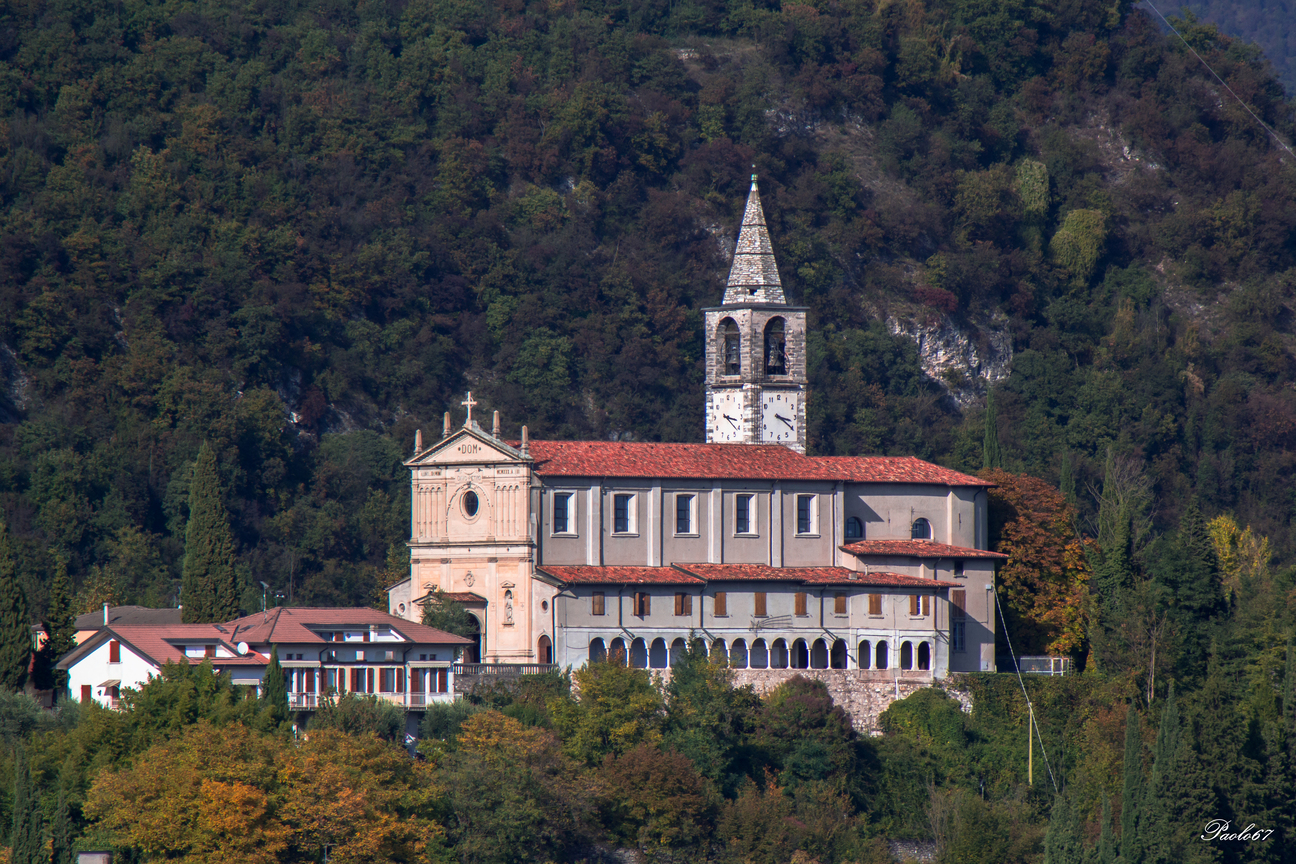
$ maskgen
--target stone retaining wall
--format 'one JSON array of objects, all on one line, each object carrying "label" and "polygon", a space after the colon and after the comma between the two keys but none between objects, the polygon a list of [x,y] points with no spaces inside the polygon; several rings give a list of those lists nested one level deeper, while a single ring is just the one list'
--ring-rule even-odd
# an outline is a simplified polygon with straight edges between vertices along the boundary
[{"label": "stone retaining wall", "polygon": [[[824,682],[835,704],[844,708],[861,734],[880,734],[879,717],[892,702],[902,699],[925,687],[936,686],[945,689],[945,681],[933,681],[929,675],[901,672],[898,677],[894,671],[813,669],[753,670],[734,670],[734,686],[751,685],[758,694],[764,695],[796,675]],[[971,700],[966,694],[947,691],[957,699],[965,712],[971,710]]]}]

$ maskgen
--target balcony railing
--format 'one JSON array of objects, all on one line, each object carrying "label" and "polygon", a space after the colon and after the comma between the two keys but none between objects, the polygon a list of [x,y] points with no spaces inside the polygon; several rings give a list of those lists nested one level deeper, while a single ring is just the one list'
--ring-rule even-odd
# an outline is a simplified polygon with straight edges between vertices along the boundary
[{"label": "balcony railing", "polygon": [[[422,709],[433,703],[454,701],[454,693],[421,693],[379,692],[370,694],[359,693],[360,696],[371,696],[388,703],[409,709]],[[315,693],[288,693],[289,709],[308,711],[318,710],[326,695]]]},{"label": "balcony railing", "polygon": [[555,664],[501,664],[457,663],[453,665],[454,675],[482,676],[515,677],[522,675],[543,674],[554,671],[560,668]]}]

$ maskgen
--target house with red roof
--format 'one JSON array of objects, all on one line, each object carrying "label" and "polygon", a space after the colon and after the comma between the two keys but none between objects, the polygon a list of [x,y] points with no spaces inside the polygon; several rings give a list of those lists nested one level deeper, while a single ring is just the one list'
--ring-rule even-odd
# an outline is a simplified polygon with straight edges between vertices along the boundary
[{"label": "house with red roof", "polygon": [[108,623],[92,633],[56,665],[68,673],[71,698],[117,708],[123,689],[141,687],[168,663],[211,664],[217,672],[229,674],[234,684],[259,688],[273,651],[284,671],[292,710],[314,711],[326,696],[352,692],[370,695],[417,712],[434,702],[454,700],[453,664],[469,640],[375,610],[363,608],[277,608],[219,624],[145,623]]},{"label": "house with red roof", "polygon": [[881,679],[937,679],[950,672],[994,670],[993,588],[996,562],[1004,557],[988,550],[987,481],[911,457],[818,457],[806,454],[806,309],[790,305],[782,291],[754,177],[723,304],[704,311],[707,329],[705,443],[531,440],[525,426],[519,441],[502,438],[497,411],[489,434],[474,418],[471,392],[463,427],[453,430],[447,413],[440,441],[425,447],[419,433],[411,460],[411,576],[388,589],[390,613],[414,621],[434,596],[460,598],[480,630],[467,654],[485,663],[575,666],[611,655],[645,668],[667,668],[695,638],[738,669],[851,669]]}]

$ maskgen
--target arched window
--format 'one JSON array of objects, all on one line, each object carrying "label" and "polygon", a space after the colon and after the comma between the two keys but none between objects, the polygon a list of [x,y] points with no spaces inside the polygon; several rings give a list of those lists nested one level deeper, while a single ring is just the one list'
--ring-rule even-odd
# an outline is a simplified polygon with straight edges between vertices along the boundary
[{"label": "arched window", "polygon": [[864,534],[862,521],[856,517],[850,517],[845,520],[844,533],[845,539],[849,540],[856,539],[862,539]]},{"label": "arched window", "polygon": [[800,669],[809,668],[809,649],[804,639],[796,639],[792,645],[791,667]]},{"label": "arched window", "polygon": [[888,643],[885,641],[879,641],[876,646],[875,655],[875,668],[880,669],[889,669],[889,658]]},{"label": "arched window", "polygon": [[831,648],[830,665],[832,669],[846,669],[848,666],[848,653],[847,644],[842,640],[835,640]]},{"label": "arched window", "polygon": [[683,638],[677,638],[672,641],[669,650],[669,665],[673,667],[681,663],[687,658],[688,652],[688,648]]},{"label": "arched window", "polygon": [[748,652],[746,644],[743,639],[736,639],[732,644],[730,655],[730,665],[732,668],[741,669],[747,668],[748,662]]},{"label": "arched window", "polygon": [[822,639],[816,639],[811,647],[810,656],[810,668],[820,669],[824,669],[829,667],[828,647],[826,641]]},{"label": "arched window", "polygon": [[751,646],[750,655],[750,668],[757,669],[764,669],[769,668],[769,649],[764,639],[756,639]]},{"label": "arched window", "polygon": [[609,661],[622,666],[626,665],[628,658],[628,654],[626,644],[622,638],[614,638],[608,646],[608,657]]},{"label": "arched window", "polygon": [[766,326],[764,336],[765,375],[787,375],[785,324],[783,318],[774,318]]},{"label": "arched window", "polygon": [[600,638],[596,638],[591,640],[589,647],[589,658],[591,662],[602,662],[607,660],[608,655],[604,640]]},{"label": "arched window", "polygon": [[919,670],[929,671],[931,667],[931,648],[928,642],[924,641],[919,643],[918,648],[917,665]]},{"label": "arched window", "polygon": [[629,665],[634,668],[648,668],[648,652],[646,642],[641,638],[636,638],[631,642],[630,653],[630,661]]},{"label": "arched window", "polygon": [[539,639],[537,645],[537,662],[545,664],[549,664],[553,663],[553,654],[551,641],[547,635],[542,635]]},{"label": "arched window", "polygon": [[718,336],[722,368],[722,374],[729,375],[739,375],[741,371],[741,341],[737,324],[730,318],[726,318],[720,323]]},{"label": "arched window", "polygon": [[859,669],[866,669],[870,668],[872,659],[871,655],[872,651],[871,644],[868,640],[864,640],[859,643],[858,649]]},{"label": "arched window", "polygon": [[919,518],[913,522],[911,532],[911,539],[918,540],[930,540],[932,535],[931,526],[930,522],[924,518]]},{"label": "arched window", "polygon": [[668,649],[665,640],[659,637],[652,641],[649,656],[649,666],[652,668],[663,669],[667,667],[669,658]]},{"label": "arched window", "polygon": [[715,664],[722,665],[728,665],[730,661],[730,656],[726,644],[723,639],[717,639],[712,644],[710,652],[710,661]]},{"label": "arched window", "polygon": [[909,670],[913,668],[913,647],[912,643],[908,641],[904,641],[901,646],[900,659],[900,668],[904,670]]},{"label": "arched window", "polygon": [[784,669],[788,668],[788,649],[785,640],[780,638],[774,641],[770,648],[770,664],[771,668]]}]

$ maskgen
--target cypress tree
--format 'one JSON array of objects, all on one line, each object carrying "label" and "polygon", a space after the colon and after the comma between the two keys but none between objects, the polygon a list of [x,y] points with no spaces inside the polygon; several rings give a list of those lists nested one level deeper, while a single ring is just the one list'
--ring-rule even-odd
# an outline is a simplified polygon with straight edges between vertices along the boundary
[{"label": "cypress tree", "polygon": [[264,673],[261,693],[262,711],[267,718],[271,727],[275,727],[287,721],[289,714],[287,687],[284,672],[279,662],[277,646],[270,646],[270,661]]},{"label": "cypress tree", "polygon": [[1163,710],[1154,750],[1154,759],[1139,815],[1138,840],[1143,851],[1145,864],[1168,864],[1172,859],[1172,812],[1175,806],[1171,785],[1176,773],[1180,742],[1180,729],[1179,716],[1172,684]]},{"label": "cypress tree", "polygon": [[1140,807],[1143,796],[1143,783],[1141,750],[1140,717],[1132,702],[1127,713],[1123,774],[1122,803],[1122,827],[1120,843],[1120,864],[1139,864],[1142,857],[1137,834]]},{"label": "cypress tree", "polygon": [[186,623],[201,623],[227,621],[237,616],[238,608],[237,578],[234,566],[234,545],[225,508],[222,502],[215,455],[209,445],[203,444],[193,468],[189,499],[189,512],[182,579],[182,620]]},{"label": "cypress tree", "polygon": [[16,750],[13,801],[13,819],[10,841],[12,851],[11,864],[48,864],[48,858],[45,853],[43,819],[32,787],[30,773],[24,748],[20,746]]},{"label": "cypress tree", "polygon": [[1083,864],[1084,857],[1079,825],[1068,795],[1056,795],[1044,841],[1044,864]]},{"label": "cypress tree", "polygon": [[0,687],[15,691],[25,683],[28,673],[32,648],[32,633],[25,593],[18,579],[16,555],[8,535],[7,526],[0,521]]},{"label": "cypress tree", "polygon": [[[66,559],[60,554],[56,560],[55,574],[50,586],[50,595],[46,626],[48,638],[42,649],[50,669],[61,658],[76,647],[75,634],[75,618],[71,582],[68,575]],[[68,674],[64,671],[54,670],[54,691],[59,698],[65,694]]]},{"label": "cypress tree", "polygon": [[1104,794],[1101,819],[1100,836],[1096,851],[1096,864],[1116,864],[1117,850],[1112,828],[1112,817],[1110,799],[1109,795]]},{"label": "cypress tree", "polygon": [[51,864],[74,864],[76,857],[73,849],[71,820],[64,787],[60,785],[56,812],[51,829],[52,841],[52,855]]},{"label": "cypress tree", "polygon": [[1002,468],[1002,458],[997,427],[997,413],[994,402],[993,389],[988,390],[984,418],[983,459],[983,469]]}]

